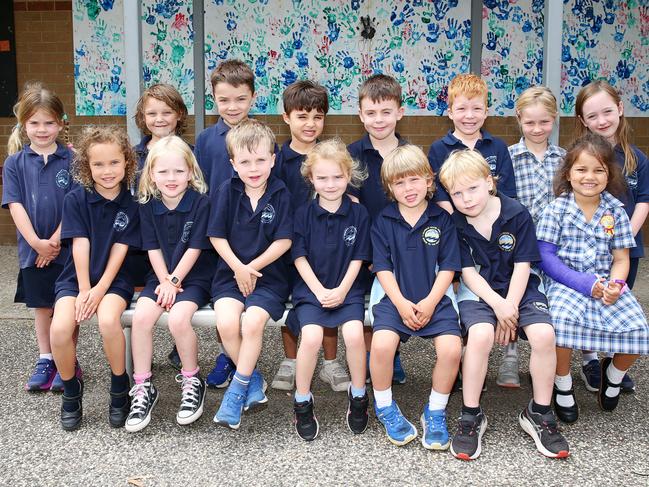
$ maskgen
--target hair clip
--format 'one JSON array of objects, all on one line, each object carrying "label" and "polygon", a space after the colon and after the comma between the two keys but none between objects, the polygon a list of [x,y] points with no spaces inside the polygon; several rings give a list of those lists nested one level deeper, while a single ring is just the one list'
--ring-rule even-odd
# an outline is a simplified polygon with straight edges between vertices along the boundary
[{"label": "hair clip", "polygon": [[65,112],[62,117],[62,121],[67,122],[68,122],[68,116]]}]

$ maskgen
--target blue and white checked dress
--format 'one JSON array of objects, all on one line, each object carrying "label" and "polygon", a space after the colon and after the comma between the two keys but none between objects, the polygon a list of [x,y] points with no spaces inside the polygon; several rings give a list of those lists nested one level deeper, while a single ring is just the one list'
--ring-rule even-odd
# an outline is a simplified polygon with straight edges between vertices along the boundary
[{"label": "blue and white checked dress", "polygon": [[[556,336],[557,347],[617,353],[640,354],[649,354],[649,326],[639,303],[628,289],[615,303],[607,306],[601,301],[584,295],[573,289],[546,277],[546,291]],[[543,213],[537,227],[537,239],[558,246],[557,256],[569,267],[579,272],[608,277],[613,258],[611,251],[615,249],[630,248],[635,245],[628,217],[624,211],[623,204],[607,192],[602,192],[600,204],[590,222],[586,222],[584,214],[575,202],[574,194],[563,195],[550,204]]]}]

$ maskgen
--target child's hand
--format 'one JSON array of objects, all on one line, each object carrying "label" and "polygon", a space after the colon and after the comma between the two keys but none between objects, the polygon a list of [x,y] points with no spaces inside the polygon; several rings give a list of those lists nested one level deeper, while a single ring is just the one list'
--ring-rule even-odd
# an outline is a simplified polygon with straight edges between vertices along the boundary
[{"label": "child's hand", "polygon": [[169,311],[175,302],[176,297],[177,293],[182,292],[183,289],[175,286],[166,280],[160,284],[156,287],[155,292],[157,296],[156,303],[167,311]]},{"label": "child's hand", "polygon": [[494,338],[495,342],[503,346],[505,346],[509,343],[515,339],[515,331],[503,323],[499,321],[496,326]]},{"label": "child's hand", "polygon": [[78,323],[82,321],[83,311],[85,305],[88,299],[89,294],[91,289],[86,289],[82,290],[80,289],[78,294],[75,300],[75,321]]},{"label": "child's hand", "polygon": [[518,312],[518,307],[506,299],[501,299],[494,307],[494,311],[496,315],[498,322],[502,322],[502,323],[510,328],[515,330],[518,324],[519,313]]},{"label": "child's hand", "polygon": [[609,281],[607,286],[603,290],[603,295],[601,299],[604,305],[612,305],[617,301],[621,294],[622,288],[623,287],[621,284],[613,282],[614,281]]},{"label": "child's hand", "polygon": [[416,312],[416,316],[420,323],[424,326],[429,323],[436,308],[436,305],[427,298],[423,298],[417,305],[419,311]]},{"label": "child's hand", "polygon": [[415,331],[420,329],[423,325],[417,317],[417,313],[421,311],[417,305],[406,299],[405,299],[395,304],[404,324],[409,328]]},{"label": "child's hand", "polygon": [[603,278],[598,278],[598,281],[596,281],[592,288],[591,294],[594,299],[602,299],[604,294],[605,284],[604,286],[605,279]]},{"label": "child's hand", "polygon": [[336,287],[336,288],[329,290],[325,293],[324,298],[321,303],[324,308],[335,308],[341,305],[344,301],[347,293],[343,291],[340,287]]},{"label": "child's hand", "polygon": [[53,240],[43,239],[39,239],[32,247],[37,253],[39,258],[41,259],[37,259],[36,264],[37,267],[43,267],[47,265],[52,261],[59,255],[60,251],[60,242]]},{"label": "child's hand", "polygon": [[[81,308],[75,319],[79,322],[89,319],[95,313],[98,306],[106,293],[107,289],[99,285],[96,285],[86,292],[83,293],[83,297],[81,300]],[[81,291],[76,301],[78,302],[81,297]],[[76,302],[75,307],[76,309]]]},{"label": "child's hand", "polygon": [[256,279],[262,277],[262,274],[254,269],[248,265],[243,264],[235,270],[234,275],[236,281],[240,291],[245,298],[252,293],[256,285]]}]

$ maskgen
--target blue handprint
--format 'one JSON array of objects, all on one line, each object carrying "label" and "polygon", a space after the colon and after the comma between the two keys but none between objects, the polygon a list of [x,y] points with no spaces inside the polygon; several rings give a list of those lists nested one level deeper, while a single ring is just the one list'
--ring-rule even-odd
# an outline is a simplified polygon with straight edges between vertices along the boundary
[{"label": "blue handprint", "polygon": [[433,2],[434,11],[433,13],[436,20],[439,21],[443,20],[446,16],[448,12],[450,7],[447,1],[443,0]]},{"label": "blue handprint", "polygon": [[618,62],[616,67],[616,71],[620,79],[629,79],[634,70],[636,66],[633,64],[629,64],[626,60],[622,60]]},{"label": "blue handprint", "polygon": [[306,68],[309,66],[309,62],[307,54],[304,52],[297,52],[296,54],[297,64],[298,68]]},{"label": "blue handprint", "polygon": [[522,25],[522,31],[528,33],[526,32],[530,32],[533,28],[533,26],[530,20],[528,19],[524,21]]},{"label": "blue handprint", "polygon": [[484,47],[488,50],[494,51],[496,48],[497,42],[497,38],[494,32],[489,31],[488,33],[487,31],[487,42]]},{"label": "blue handprint", "polygon": [[440,32],[439,25],[436,23],[430,23],[432,24],[428,24],[427,29],[428,33],[426,36],[426,40],[430,43],[436,43],[438,40],[440,36]]},{"label": "blue handprint", "polygon": [[290,70],[287,70],[282,73],[282,81],[285,86],[287,86],[297,81],[297,75],[294,71]]},{"label": "blue handprint", "polygon": [[471,21],[469,20],[465,20],[462,25],[463,25],[463,34],[465,38],[470,39],[472,31],[471,26]]},{"label": "blue handprint", "polygon": [[591,29],[592,33],[596,34],[600,33],[603,24],[603,20],[601,16],[598,15],[593,18],[592,23]]},{"label": "blue handprint", "polygon": [[511,50],[511,42],[507,36],[506,38],[501,41],[501,47],[499,53],[501,57],[505,59],[508,57]]},{"label": "blue handprint", "polygon": [[302,36],[301,32],[294,32],[293,35],[293,45],[294,49],[299,50],[302,48],[303,44]]},{"label": "blue handprint", "polygon": [[626,31],[625,27],[623,26],[616,26],[615,31],[614,38],[615,42],[621,43],[624,38]]},{"label": "blue handprint", "polygon": [[266,76],[266,63],[268,58],[265,56],[260,56],[256,59],[255,64],[255,76],[258,78],[262,78]]},{"label": "blue handprint", "polygon": [[114,93],[118,93],[123,83],[118,76],[112,76],[110,80],[109,87],[110,91]]},{"label": "blue handprint", "polygon": [[403,8],[401,12],[397,13],[397,11],[393,10],[390,15],[390,20],[394,26],[398,26],[402,24],[415,14],[413,7],[408,3],[406,3]]},{"label": "blue handprint", "polygon": [[336,58],[340,61],[345,69],[349,69],[353,68],[355,63],[353,58],[349,53],[348,51],[340,51],[336,53]]},{"label": "blue handprint", "polygon": [[405,69],[405,65],[404,60],[402,55],[398,54],[394,56],[394,58],[392,62],[392,68],[395,73],[402,73]]},{"label": "blue handprint", "polygon": [[438,51],[438,52],[435,53],[435,58],[437,65],[440,70],[445,71],[448,67],[448,62],[446,57],[444,53]]},{"label": "blue handprint", "polygon": [[447,28],[445,32],[447,39],[452,40],[456,38],[458,34],[459,26],[459,24],[457,20],[453,18],[449,18],[448,20],[447,18]]}]

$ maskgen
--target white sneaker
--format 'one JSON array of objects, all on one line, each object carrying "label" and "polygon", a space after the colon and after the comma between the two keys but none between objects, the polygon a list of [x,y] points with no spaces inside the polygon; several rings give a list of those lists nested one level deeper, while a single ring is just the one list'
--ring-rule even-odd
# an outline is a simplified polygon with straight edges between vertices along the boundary
[{"label": "white sneaker", "polygon": [[296,364],[295,360],[284,359],[280,364],[279,368],[271,384],[271,387],[278,390],[292,391],[295,386]]},{"label": "white sneaker", "polygon": [[319,375],[320,379],[329,384],[334,392],[338,392],[347,391],[351,380],[344,367],[336,360],[329,362],[323,362]]},{"label": "white sneaker", "polygon": [[498,386],[506,388],[520,388],[519,365],[518,354],[509,353],[504,355],[501,364],[499,368],[496,382]]}]

